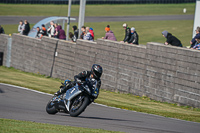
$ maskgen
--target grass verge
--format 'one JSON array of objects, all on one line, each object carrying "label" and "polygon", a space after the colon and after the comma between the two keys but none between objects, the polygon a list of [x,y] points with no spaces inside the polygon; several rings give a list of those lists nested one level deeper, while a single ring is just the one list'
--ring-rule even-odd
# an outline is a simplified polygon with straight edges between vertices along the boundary
[{"label": "grass verge", "polygon": [[[86,5],[85,15],[88,16],[129,16],[148,15],[180,15],[184,14],[183,11],[183,7],[187,9],[187,13],[184,13],[187,14],[194,14],[195,8],[195,3],[187,3],[185,4],[119,4],[121,5],[116,4],[112,5],[106,4],[90,5]],[[49,4],[51,5],[45,4],[0,4],[0,15],[6,16],[7,15],[31,16],[67,16],[68,9],[68,5],[57,5]],[[71,8],[71,16],[78,16],[79,14],[79,5],[72,5]]]},{"label": "grass verge", "polygon": [[101,129],[95,129],[76,127],[67,126],[57,125],[41,123],[37,123],[28,121],[21,121],[17,120],[3,119],[0,118],[0,122],[1,126],[0,127],[0,131],[3,133],[53,133],[58,132],[65,133],[63,132],[70,133],[105,133],[119,133],[121,132],[108,131]]},{"label": "grass verge", "polygon": [[[123,109],[131,110],[141,112],[158,115],[162,115],[160,116],[175,118],[189,121],[200,122],[200,109],[187,106],[178,106],[175,104],[166,103],[160,102],[153,100],[151,100],[147,97],[143,97],[135,96],[131,94],[123,94],[101,90],[100,93],[99,98],[95,100],[95,102],[106,105]],[[0,83],[5,83],[12,84],[37,90],[49,93],[53,93],[57,91],[61,80],[46,77],[43,75],[28,73],[17,70],[13,68],[7,68],[1,65],[0,70]]]}]

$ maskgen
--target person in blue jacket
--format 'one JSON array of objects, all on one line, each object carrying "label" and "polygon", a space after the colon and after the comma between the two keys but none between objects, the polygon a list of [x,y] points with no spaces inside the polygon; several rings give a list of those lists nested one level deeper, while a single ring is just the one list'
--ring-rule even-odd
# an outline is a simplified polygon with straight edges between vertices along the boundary
[{"label": "person in blue jacket", "polygon": [[190,42],[191,46],[189,47],[192,48],[197,44],[197,42],[195,38],[200,37],[200,27],[197,27],[196,31],[195,29],[196,35],[195,34],[194,38],[192,38],[192,40]]}]

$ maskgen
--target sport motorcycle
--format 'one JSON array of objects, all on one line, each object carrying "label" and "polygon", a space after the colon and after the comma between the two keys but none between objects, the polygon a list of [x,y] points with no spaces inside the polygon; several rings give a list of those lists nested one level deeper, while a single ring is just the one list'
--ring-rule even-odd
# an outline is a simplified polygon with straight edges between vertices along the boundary
[{"label": "sport motorcycle", "polygon": [[[48,103],[46,107],[46,112],[49,114],[55,114],[58,112],[63,112],[69,114],[71,115],[69,116],[75,117],[79,116],[86,108],[89,105],[93,102],[98,95],[98,92],[89,88],[87,82],[81,83],[79,83],[74,81],[74,83],[75,85],[69,89],[64,93],[58,96],[54,95]],[[72,82],[68,80],[61,84],[66,85],[66,82]],[[96,83],[97,85],[97,82]]]}]

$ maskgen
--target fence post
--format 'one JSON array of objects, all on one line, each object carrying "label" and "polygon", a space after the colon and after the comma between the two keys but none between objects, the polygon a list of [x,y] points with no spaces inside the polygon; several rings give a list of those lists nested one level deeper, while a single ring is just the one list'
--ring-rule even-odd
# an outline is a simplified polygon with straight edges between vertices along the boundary
[{"label": "fence post", "polygon": [[7,50],[6,63],[6,67],[10,67],[11,59],[11,51],[12,43],[12,39],[10,35],[8,38],[7,46]]}]

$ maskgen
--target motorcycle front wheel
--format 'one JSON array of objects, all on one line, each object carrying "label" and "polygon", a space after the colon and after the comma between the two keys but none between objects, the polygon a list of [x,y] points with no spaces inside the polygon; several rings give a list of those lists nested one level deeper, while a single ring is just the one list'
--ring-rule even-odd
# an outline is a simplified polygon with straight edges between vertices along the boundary
[{"label": "motorcycle front wheel", "polygon": [[49,114],[56,114],[58,112],[55,107],[53,102],[51,101],[49,101],[46,107],[46,112]]},{"label": "motorcycle front wheel", "polygon": [[89,102],[90,102],[88,97],[86,96],[80,96],[82,95],[78,96],[73,100],[69,113],[70,113],[70,116],[75,117],[76,117],[82,113],[86,108],[89,104]]}]

